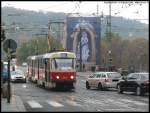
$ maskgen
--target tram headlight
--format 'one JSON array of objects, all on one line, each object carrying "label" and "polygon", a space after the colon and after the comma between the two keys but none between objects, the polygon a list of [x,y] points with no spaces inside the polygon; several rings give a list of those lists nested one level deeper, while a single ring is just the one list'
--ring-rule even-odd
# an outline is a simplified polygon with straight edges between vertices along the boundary
[{"label": "tram headlight", "polygon": [[71,79],[74,79],[74,76],[70,76]]},{"label": "tram headlight", "polygon": [[57,76],[55,77],[58,79],[61,77]]}]

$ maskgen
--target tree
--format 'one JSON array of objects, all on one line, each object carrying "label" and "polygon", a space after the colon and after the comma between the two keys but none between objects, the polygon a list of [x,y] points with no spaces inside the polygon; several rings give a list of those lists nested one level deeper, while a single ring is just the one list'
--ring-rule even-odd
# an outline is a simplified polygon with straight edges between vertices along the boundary
[{"label": "tree", "polygon": [[[30,40],[27,42],[22,43],[21,47],[19,49],[18,47],[17,53],[17,57],[19,64],[20,64],[25,61],[26,61],[27,57],[30,56],[39,54],[43,54],[49,52],[48,47],[47,39],[45,38],[44,38],[40,37],[42,38],[38,38],[36,39]],[[62,49],[62,47],[61,43],[53,38],[52,37],[53,42],[52,40],[53,43],[51,43],[53,48],[60,49]]]},{"label": "tree", "polygon": [[[134,66],[136,72],[137,71],[148,71],[149,69],[149,63],[148,65],[149,59],[148,60],[149,54],[149,47],[148,49],[149,44],[147,39],[143,38],[138,38],[133,40],[125,39],[124,40],[117,34],[112,33],[111,47],[110,49],[111,51],[112,65],[114,65],[119,68],[122,68],[126,70],[132,67],[133,68]],[[101,44],[102,64],[103,65],[108,66],[109,62],[109,55],[108,53],[110,45],[110,41],[105,35],[102,39]]]}]

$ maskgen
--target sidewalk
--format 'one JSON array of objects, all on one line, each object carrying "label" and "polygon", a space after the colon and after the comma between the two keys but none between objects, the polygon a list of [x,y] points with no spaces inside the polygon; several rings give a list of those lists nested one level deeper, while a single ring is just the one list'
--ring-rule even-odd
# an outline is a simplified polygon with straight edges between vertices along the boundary
[{"label": "sidewalk", "polygon": [[7,98],[2,98],[1,96],[1,112],[20,112],[18,111],[22,112],[25,112],[26,110],[22,101],[20,97],[15,95],[12,95],[10,102],[11,103],[7,103]]}]

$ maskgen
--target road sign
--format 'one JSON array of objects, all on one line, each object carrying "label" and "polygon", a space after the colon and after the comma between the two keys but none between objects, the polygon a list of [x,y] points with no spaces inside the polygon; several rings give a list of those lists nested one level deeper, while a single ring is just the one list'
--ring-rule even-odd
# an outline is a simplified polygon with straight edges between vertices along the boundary
[{"label": "road sign", "polygon": [[5,52],[8,53],[8,47],[10,50],[10,52],[16,51],[17,45],[17,43],[12,39],[8,39],[4,42],[3,47]]}]

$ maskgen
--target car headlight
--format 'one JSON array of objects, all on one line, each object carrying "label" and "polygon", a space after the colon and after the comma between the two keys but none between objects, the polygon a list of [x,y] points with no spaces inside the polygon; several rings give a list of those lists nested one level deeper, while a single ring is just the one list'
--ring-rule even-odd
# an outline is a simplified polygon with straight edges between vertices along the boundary
[{"label": "car headlight", "polygon": [[25,79],[25,76],[22,77]]},{"label": "car headlight", "polygon": [[11,75],[11,79],[14,79],[16,77],[12,76]]}]

